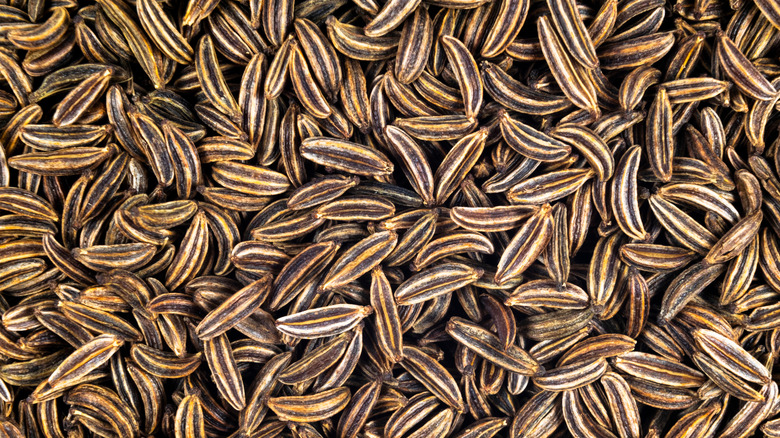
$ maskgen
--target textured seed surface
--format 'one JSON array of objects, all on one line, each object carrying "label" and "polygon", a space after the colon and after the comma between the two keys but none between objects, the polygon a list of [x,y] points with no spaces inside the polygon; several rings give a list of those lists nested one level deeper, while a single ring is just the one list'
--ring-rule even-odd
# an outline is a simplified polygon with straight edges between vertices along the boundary
[{"label": "textured seed surface", "polygon": [[780,402],[776,373],[780,344],[780,6],[779,0],[352,0],[7,0],[0,3],[0,420],[3,437],[100,437],[486,438],[493,437],[780,437]]}]

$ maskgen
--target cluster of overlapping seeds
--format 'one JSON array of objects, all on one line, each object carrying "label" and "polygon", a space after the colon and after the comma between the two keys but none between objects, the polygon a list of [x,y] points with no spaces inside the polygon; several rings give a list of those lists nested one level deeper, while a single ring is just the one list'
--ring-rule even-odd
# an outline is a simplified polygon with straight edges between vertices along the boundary
[{"label": "cluster of overlapping seeds", "polygon": [[385,0],[1,0],[0,18],[0,436],[19,437],[452,438],[529,437],[780,437],[780,397],[773,373],[780,349],[780,0]]}]

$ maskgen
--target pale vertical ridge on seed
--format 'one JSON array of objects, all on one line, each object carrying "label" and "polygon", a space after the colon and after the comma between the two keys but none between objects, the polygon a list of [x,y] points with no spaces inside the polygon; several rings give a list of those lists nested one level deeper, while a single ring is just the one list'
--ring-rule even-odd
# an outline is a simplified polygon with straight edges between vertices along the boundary
[{"label": "pale vertical ridge on seed", "polygon": [[526,221],[509,244],[502,255],[497,268],[495,276],[496,283],[500,284],[521,275],[544,249],[551,236],[553,230],[552,208],[549,204],[545,204]]},{"label": "pale vertical ridge on seed", "polygon": [[575,106],[588,111],[596,117],[600,113],[597,104],[596,90],[588,74],[587,78],[583,70],[576,68],[560,40],[548,17],[540,17],[537,21],[537,29],[542,50],[546,61],[557,83],[563,92]]},{"label": "pale vertical ridge on seed", "polygon": [[446,54],[451,66],[452,66],[460,88],[464,103],[465,109],[465,115],[470,118],[476,117],[483,103],[483,83],[475,60],[464,44],[459,40],[453,37],[444,35],[441,39]]},{"label": "pale vertical ridge on seed", "polygon": [[745,56],[728,36],[724,32],[719,32],[717,36],[717,44],[716,51],[718,62],[726,75],[731,78],[739,89],[743,92],[757,100],[769,100],[776,96],[778,92],[775,88],[755,67]]},{"label": "pale vertical ridge on seed", "polygon": [[486,37],[480,52],[480,55],[485,58],[492,58],[501,54],[512,42],[517,37],[523,26],[530,7],[530,1],[524,0],[503,0],[495,20],[495,24],[490,30]]},{"label": "pale vertical ridge on seed", "polygon": [[559,34],[563,39],[565,45],[577,62],[587,68],[593,69],[598,67],[599,63],[593,43],[590,35],[585,27],[576,2],[572,0],[548,0],[547,4],[551,12],[550,16]]}]

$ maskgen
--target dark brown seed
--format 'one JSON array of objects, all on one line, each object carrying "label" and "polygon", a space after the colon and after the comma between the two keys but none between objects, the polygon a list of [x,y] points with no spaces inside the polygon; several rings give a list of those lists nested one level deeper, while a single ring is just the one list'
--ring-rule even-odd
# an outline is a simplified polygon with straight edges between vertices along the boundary
[{"label": "dark brown seed", "polygon": [[201,362],[201,352],[195,354],[178,356],[174,354],[154,349],[143,344],[136,344],[131,349],[130,356],[137,365],[146,372],[155,376],[165,379],[171,379],[185,377],[193,373],[197,369]]},{"label": "dark brown seed", "polygon": [[66,387],[74,385],[86,374],[106,363],[111,357],[124,344],[123,340],[110,334],[106,334],[97,337],[85,344],[61,362],[58,368],[52,371],[47,380],[52,387]]},{"label": "dark brown seed", "polygon": [[353,246],[334,262],[325,278],[321,287],[326,290],[343,286],[368,272],[384,260],[388,256],[395,246],[397,241],[397,234],[392,231],[383,231],[372,235],[362,240]]},{"label": "dark brown seed", "polygon": [[311,422],[320,421],[332,417],[344,409],[347,405],[350,398],[350,390],[345,387],[340,387],[310,395],[300,396],[273,397],[268,399],[268,407],[273,411],[281,418],[289,421],[302,422]]},{"label": "dark brown seed", "polygon": [[507,247],[499,262],[495,277],[496,283],[500,284],[520,275],[524,272],[542,251],[549,241],[553,226],[552,221],[551,206],[546,204],[533,214],[519,230]]},{"label": "dark brown seed", "polygon": [[500,343],[498,338],[487,330],[462,318],[452,318],[447,325],[447,333],[462,344],[487,360],[507,370],[524,375],[534,375],[544,370],[528,353],[513,345],[505,349]]},{"label": "dark brown seed", "polygon": [[439,363],[419,349],[411,346],[405,346],[403,349],[403,358],[402,365],[424,386],[437,397],[448,405],[459,411],[465,410],[462,394],[454,379],[450,373]]},{"label": "dark brown seed", "polygon": [[370,306],[363,306],[344,304],[336,304],[330,306],[308,310],[280,318],[276,322],[277,329],[287,335],[298,338],[310,339],[336,335],[352,329],[365,317],[374,312]]},{"label": "dark brown seed", "polygon": [[227,300],[208,313],[200,322],[196,328],[196,335],[205,341],[213,338],[222,334],[246,318],[259,307],[268,296],[270,292],[271,280],[266,276],[248,285],[234,294]]},{"label": "dark brown seed", "polygon": [[482,270],[459,264],[451,263],[443,263],[423,271],[413,276],[396,288],[395,295],[396,301],[401,305],[411,305],[420,303],[454,291],[475,282],[483,274]]},{"label": "dark brown seed", "polygon": [[138,1],[9,0],[0,5],[0,401],[0,436],[343,437],[639,437],[780,436],[775,370],[780,350],[780,142],[777,138],[780,65],[775,54],[780,26],[778,1],[634,0],[600,2],[504,0],[237,0]]},{"label": "dark brown seed", "polygon": [[319,164],[331,167],[351,173],[361,175],[385,175],[391,173],[395,166],[380,152],[374,150],[367,146],[339,140],[322,137],[306,138],[301,145],[301,155],[305,158]]}]

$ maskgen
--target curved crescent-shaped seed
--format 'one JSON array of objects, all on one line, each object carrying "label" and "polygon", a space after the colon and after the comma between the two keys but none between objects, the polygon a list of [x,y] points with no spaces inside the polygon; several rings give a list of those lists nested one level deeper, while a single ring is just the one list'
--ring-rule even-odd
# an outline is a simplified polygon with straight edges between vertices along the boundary
[{"label": "curved crescent-shaped seed", "polygon": [[28,153],[10,157],[7,162],[9,167],[29,173],[48,176],[60,176],[75,175],[97,166],[111,155],[112,150],[108,147],[70,147],[53,151]]},{"label": "curved crescent-shaped seed", "polygon": [[566,96],[555,95],[532,89],[518,81],[496,65],[488,61],[482,61],[482,74],[485,90],[494,100],[507,108],[520,113],[534,115],[545,115],[555,113],[571,107],[573,102]]},{"label": "curved crescent-shaped seed", "polygon": [[476,118],[483,104],[483,88],[482,79],[475,60],[465,45],[459,40],[451,36],[445,35],[441,39],[446,55],[452,66],[459,85],[465,108],[465,115],[470,118]]},{"label": "curved crescent-shaped seed", "polygon": [[551,12],[550,15],[556,28],[563,39],[565,45],[577,62],[589,69],[594,69],[598,67],[599,63],[591,36],[585,26],[575,0],[547,0],[547,4]]},{"label": "curved crescent-shaped seed", "polygon": [[568,392],[594,382],[597,380],[607,371],[608,365],[604,357],[584,363],[579,362],[563,366],[547,371],[542,375],[533,378],[534,383],[544,390],[557,392],[562,391]]},{"label": "curved crescent-shaped seed", "polygon": [[365,306],[346,304],[337,304],[320,308],[312,309],[300,312],[280,318],[276,322],[277,329],[285,334],[296,338],[311,339],[338,335],[355,327],[367,316],[374,312],[370,306]]},{"label": "curved crescent-shaped seed", "polygon": [[205,422],[202,403],[198,394],[192,394],[184,397],[180,402],[176,410],[174,424],[174,431],[176,438],[190,437],[199,438],[206,436],[205,426]]},{"label": "curved crescent-shaped seed", "polygon": [[430,300],[464,287],[477,281],[483,273],[481,269],[476,269],[465,265],[454,263],[443,263],[427,269],[411,277],[396,288],[395,295],[396,300],[399,305],[409,306]]},{"label": "curved crescent-shaped seed", "polygon": [[418,6],[412,16],[406,20],[402,31],[395,62],[394,75],[403,84],[411,84],[422,74],[427,64],[430,52],[433,46],[434,41],[433,23],[429,16],[427,8]]},{"label": "curved crescent-shaped seed", "polygon": [[428,160],[419,144],[415,141],[405,132],[397,126],[387,125],[384,132],[389,145],[404,165],[403,169],[414,189],[421,197],[425,205],[432,205],[435,203],[434,192],[434,177]]},{"label": "curved crescent-shaped seed", "polygon": [[606,181],[612,177],[615,167],[615,159],[609,147],[603,139],[595,132],[587,127],[571,124],[564,124],[557,127],[550,132],[551,136],[569,144],[584,156],[596,173],[600,182]]},{"label": "curved crescent-shaped seed", "polygon": [[123,340],[112,334],[104,334],[94,338],[80,347],[63,360],[61,364],[49,375],[47,380],[52,387],[66,387],[71,386],[88,373],[106,363],[119,348],[124,344]]},{"label": "curved crescent-shaped seed", "polygon": [[684,307],[702,291],[711,284],[725,271],[726,267],[724,264],[719,264],[711,265],[706,262],[700,262],[690,267],[677,276],[669,286],[664,294],[659,315],[659,320],[665,322],[669,321],[675,317],[680,310]]},{"label": "curved crescent-shaped seed", "polygon": [[614,176],[611,194],[611,205],[615,219],[622,231],[630,237],[639,240],[646,240],[649,234],[645,231],[639,207],[637,176],[641,155],[641,146],[634,146],[625,152],[618,165]]},{"label": "curved crescent-shaped seed", "polygon": [[501,284],[519,276],[535,261],[537,257],[546,247],[553,229],[552,208],[549,204],[545,204],[526,221],[506,248],[499,261],[495,276],[495,283]]},{"label": "curved crescent-shaped seed", "polygon": [[188,64],[192,62],[194,52],[188,41],[181,34],[164,11],[160,4],[153,0],[141,0],[136,2],[136,9],[140,22],[146,32],[154,42],[157,47],[171,59],[180,64]]},{"label": "curved crescent-shaped seed", "polygon": [[589,112],[594,116],[601,114],[597,104],[597,96],[595,86],[589,75],[571,59],[559,38],[548,17],[543,16],[538,19],[537,28],[543,54],[553,76],[563,92],[574,105]]},{"label": "curved crescent-shaped seed", "polygon": [[383,231],[371,235],[357,243],[342,254],[332,265],[321,286],[322,290],[331,290],[345,285],[370,271],[387,257],[395,247],[397,242],[397,234],[393,231]]},{"label": "curved crescent-shaped seed", "polygon": [[778,92],[772,84],[768,80],[739,49],[733,41],[724,32],[719,31],[717,35],[717,43],[716,54],[719,64],[727,76],[733,80],[736,85],[741,91],[757,100],[769,100],[775,98]]},{"label": "curved crescent-shaped seed", "polygon": [[310,20],[305,18],[297,18],[294,23],[294,28],[300,47],[306,55],[306,58],[311,61],[311,66],[315,76],[325,92],[333,99],[338,95],[342,80],[342,68],[335,50],[330,42],[320,30],[318,26]]},{"label": "curved crescent-shaped seed", "polygon": [[152,348],[144,344],[134,344],[130,350],[130,356],[136,365],[148,373],[164,379],[182,378],[192,374],[200,366],[202,359],[202,353],[200,352],[190,355],[177,356],[173,353],[166,352]]},{"label": "curved crescent-shaped seed", "polygon": [[364,28],[365,35],[372,37],[379,37],[387,34],[396,28],[417,9],[422,0],[390,0],[383,5],[379,12]]},{"label": "curved crescent-shaped seed", "polygon": [[52,13],[46,21],[29,29],[21,29],[13,30],[7,33],[7,39],[17,48],[29,51],[44,50],[51,48],[58,44],[65,37],[70,26],[70,16],[68,10],[63,7],[54,7]]},{"label": "curved crescent-shaped seed", "polygon": [[492,363],[507,370],[521,374],[531,376],[544,371],[543,367],[525,351],[513,344],[506,349],[494,334],[486,329],[463,318],[453,317],[448,322],[446,328],[447,333],[457,341]]},{"label": "curved crescent-shaped seed", "polygon": [[260,196],[266,196],[279,194],[284,192],[290,187],[290,183],[286,175],[271,170],[260,166],[256,166],[230,161],[213,163],[212,168],[212,176],[217,183],[227,188],[243,193]]},{"label": "curved crescent-shaped seed", "polygon": [[482,129],[465,137],[455,144],[446,155],[439,166],[434,176],[436,187],[435,198],[437,204],[442,204],[447,200],[463,181],[474,166],[482,154],[488,133],[486,129]]},{"label": "curved crescent-shaped seed", "polygon": [[251,315],[269,295],[271,288],[271,276],[265,276],[246,286],[232,295],[228,299],[212,310],[200,321],[195,330],[196,335],[201,339],[205,341],[212,339],[219,336]]},{"label": "curved crescent-shaped seed", "polygon": [[510,147],[525,157],[539,161],[555,162],[566,158],[571,152],[571,147],[563,142],[510,117],[508,113],[504,112],[500,117],[500,125],[502,136]]},{"label": "curved crescent-shaped seed", "polygon": [[515,39],[520,32],[524,24],[531,4],[531,0],[502,0],[501,5],[493,25],[485,39],[481,48],[480,55],[485,58],[492,58],[502,54],[505,50]]},{"label": "curved crescent-shaped seed", "polygon": [[438,398],[453,408],[460,412],[464,411],[466,407],[459,387],[452,376],[440,363],[429,356],[418,348],[410,346],[404,346],[402,365],[409,373]]},{"label": "curved crescent-shaped seed", "polygon": [[267,403],[268,407],[282,419],[295,422],[304,423],[310,423],[324,420],[328,418],[332,417],[344,409],[348,404],[351,394],[350,390],[346,387],[340,387],[312,394],[299,396],[290,396],[272,397],[268,399]]},{"label": "curved crescent-shaped seed", "polygon": [[241,120],[241,109],[232,94],[228,86],[224,76],[220,68],[216,53],[211,37],[208,35],[202,37],[199,43],[195,59],[195,63],[198,80],[204,92],[211,103],[236,122]]},{"label": "curved crescent-shaped seed", "polygon": [[226,334],[222,334],[204,342],[203,347],[203,353],[206,358],[207,363],[213,377],[214,382],[220,395],[225,399],[230,406],[239,411],[245,407],[245,392],[242,377],[237,365],[230,342]]},{"label": "curved crescent-shaped seed", "polygon": [[303,140],[299,151],[303,157],[313,162],[347,172],[359,175],[374,176],[386,175],[392,173],[394,169],[393,163],[382,153],[368,146],[352,142],[325,137],[313,137]]},{"label": "curved crescent-shaped seed", "polygon": [[696,343],[704,352],[721,366],[742,378],[755,383],[765,384],[771,381],[771,374],[763,364],[749,353],[737,342],[712,330],[701,329],[693,331],[693,337]]}]

